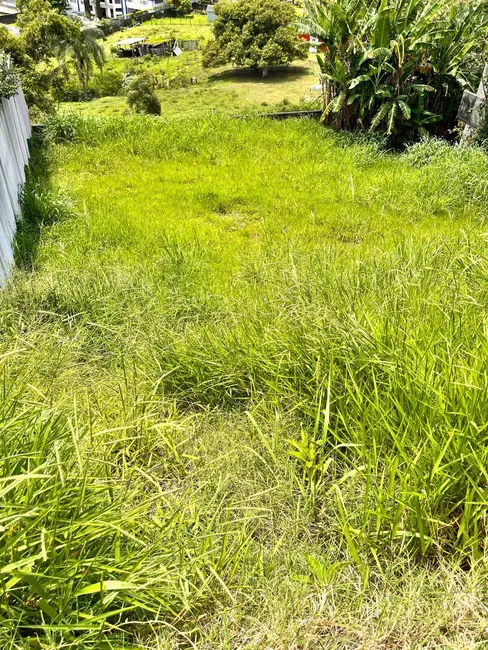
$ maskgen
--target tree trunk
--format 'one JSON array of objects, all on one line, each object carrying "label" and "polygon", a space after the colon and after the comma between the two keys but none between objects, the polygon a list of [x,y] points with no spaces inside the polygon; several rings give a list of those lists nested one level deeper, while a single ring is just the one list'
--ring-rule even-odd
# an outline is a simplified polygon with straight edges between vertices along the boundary
[{"label": "tree trunk", "polygon": [[262,67],[262,74],[263,78],[266,78],[268,75],[268,67],[264,67],[263,69]]},{"label": "tree trunk", "polygon": [[103,17],[100,0],[95,0],[95,10],[96,16],[100,21]]},{"label": "tree trunk", "polygon": [[88,19],[91,15],[91,9],[90,0],[84,0],[84,9],[85,15]]}]

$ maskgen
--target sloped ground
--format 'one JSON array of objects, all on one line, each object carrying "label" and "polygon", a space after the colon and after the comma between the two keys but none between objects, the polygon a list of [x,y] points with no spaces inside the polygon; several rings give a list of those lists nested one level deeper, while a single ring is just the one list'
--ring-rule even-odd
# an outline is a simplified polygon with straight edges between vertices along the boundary
[{"label": "sloped ground", "polygon": [[24,220],[17,241],[18,270],[1,299],[2,431],[2,646],[16,648],[176,648],[480,648],[486,641],[486,368],[487,264],[485,234],[487,158],[478,150],[452,150],[439,143],[421,144],[402,155],[383,154],[373,143],[346,140],[311,122],[212,119],[174,124],[149,119],[85,121],[71,118],[50,124],[24,197]]},{"label": "sloped ground", "polygon": [[[275,68],[265,80],[259,72],[228,66],[215,69],[203,69],[202,64],[202,51],[205,45],[212,37],[212,29],[205,16],[196,15],[192,18],[186,18],[153,20],[109,36],[104,43],[106,54],[105,74],[115,70],[123,74],[130,69],[150,71],[155,77],[158,85],[157,93],[161,102],[163,117],[167,119],[200,118],[214,112],[233,115],[288,109],[305,101],[313,104],[312,108],[319,107],[319,94],[311,91],[311,86],[318,84],[319,70],[315,55],[311,54],[309,60],[293,62],[290,66]],[[169,57],[148,56],[132,60],[116,58],[111,49],[119,40],[131,37],[145,37],[148,43],[157,43],[171,38],[199,40],[199,51],[185,51],[178,57]],[[66,102],[60,105],[61,113],[72,112],[88,116],[119,116],[129,113],[125,96],[104,97],[87,102]],[[196,77],[197,85],[190,85],[190,77]]]}]

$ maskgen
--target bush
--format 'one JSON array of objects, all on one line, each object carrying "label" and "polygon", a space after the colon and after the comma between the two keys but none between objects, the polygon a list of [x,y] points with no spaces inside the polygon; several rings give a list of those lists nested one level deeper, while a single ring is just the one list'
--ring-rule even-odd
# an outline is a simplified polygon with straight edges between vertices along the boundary
[{"label": "bush", "polygon": [[7,58],[0,56],[0,100],[3,98],[8,98],[14,96],[18,92],[19,86],[19,79],[17,75],[7,62]]},{"label": "bush", "polygon": [[90,87],[94,94],[99,97],[116,96],[120,94],[122,90],[123,76],[121,72],[115,69],[105,68],[100,71],[94,78]]},{"label": "bush", "polygon": [[170,0],[170,7],[174,12],[178,16],[185,16],[191,13],[193,8],[191,0]]},{"label": "bush", "polygon": [[156,78],[149,72],[145,72],[134,74],[127,74],[124,80],[123,86],[127,96],[127,102],[130,108],[138,113],[156,115],[161,115],[161,106],[160,101],[155,92],[156,84]]},{"label": "bush", "polygon": [[81,87],[77,78],[71,76],[66,78],[58,77],[57,81],[53,83],[53,95],[55,100],[59,102],[65,101],[68,102],[78,102],[83,100]]},{"label": "bush", "polygon": [[123,24],[121,20],[111,19],[103,19],[98,25],[99,29],[102,31],[105,36],[109,36],[122,28]]}]

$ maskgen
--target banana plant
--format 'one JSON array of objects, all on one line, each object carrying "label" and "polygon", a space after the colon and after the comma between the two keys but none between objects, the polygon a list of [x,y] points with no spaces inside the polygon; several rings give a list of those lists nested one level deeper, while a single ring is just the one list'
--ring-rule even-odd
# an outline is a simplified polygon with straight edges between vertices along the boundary
[{"label": "banana plant", "polygon": [[367,128],[371,130],[380,129],[399,138],[427,133],[434,125],[449,122],[453,115],[453,107],[457,105],[463,86],[469,83],[469,55],[479,44],[486,32],[488,21],[488,10],[484,0],[473,0],[465,6],[456,0],[318,0],[305,0],[304,17],[300,25],[303,31],[319,38],[321,45],[318,60],[324,93],[323,120],[339,129]]}]

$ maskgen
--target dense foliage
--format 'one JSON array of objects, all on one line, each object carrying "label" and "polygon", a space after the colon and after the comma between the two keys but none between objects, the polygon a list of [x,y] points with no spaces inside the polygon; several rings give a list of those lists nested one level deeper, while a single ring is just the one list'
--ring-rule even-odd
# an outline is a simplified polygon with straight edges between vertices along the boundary
[{"label": "dense foliage", "polygon": [[218,66],[230,63],[240,66],[247,66],[261,71],[265,77],[270,66],[287,64],[296,59],[307,58],[308,47],[299,41],[297,31],[291,24],[296,19],[295,10],[291,5],[280,0],[222,0],[215,5],[216,19],[213,24],[215,39],[208,44],[203,54],[203,64],[207,67]]},{"label": "dense foliage", "polygon": [[371,130],[381,129],[398,138],[412,138],[429,131],[444,135],[454,126],[457,107],[464,87],[480,80],[472,78],[473,66],[469,56],[475,50],[479,52],[486,29],[488,13],[486,3],[480,0],[461,3],[457,0],[408,0],[306,0],[302,29],[321,40],[319,60],[325,92],[324,119],[339,129],[367,128]]},{"label": "dense foliage", "polygon": [[82,27],[77,35],[77,37],[71,41],[66,49],[70,61],[75,71],[79,81],[83,97],[86,98],[88,91],[88,85],[92,77],[95,66],[101,71],[104,61],[104,50],[98,39],[102,37],[102,33],[98,29],[91,27]]},{"label": "dense foliage", "polygon": [[0,53],[0,103],[3,98],[9,98],[13,96],[18,92],[19,84],[19,79],[13,68],[6,57]]},{"label": "dense foliage", "polygon": [[156,78],[149,71],[137,72],[134,71],[126,75],[123,83],[123,87],[127,97],[128,106],[137,113],[157,115],[161,115],[161,104],[156,92]]},{"label": "dense foliage", "polygon": [[186,16],[192,12],[193,6],[191,0],[170,0],[169,6],[174,12],[178,16]]},{"label": "dense foliage", "polygon": [[120,94],[122,89],[123,77],[122,71],[113,68],[105,67],[94,76],[91,83],[91,89],[94,94],[99,97],[116,96]]},{"label": "dense foliage", "polygon": [[48,0],[24,0],[20,6],[21,10],[18,21],[21,32],[19,36],[13,36],[4,26],[0,25],[0,50],[9,54],[21,81],[25,96],[33,117],[54,111],[54,100],[63,95],[63,88],[72,73],[78,78],[82,94],[86,96],[88,83],[92,76],[95,68],[102,66],[104,57],[102,45],[97,40],[102,34],[97,30],[83,27],[78,20],[61,14]]}]

